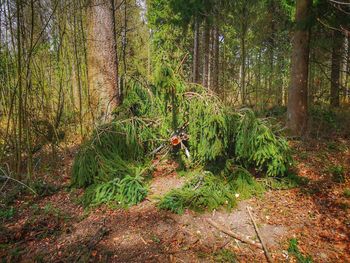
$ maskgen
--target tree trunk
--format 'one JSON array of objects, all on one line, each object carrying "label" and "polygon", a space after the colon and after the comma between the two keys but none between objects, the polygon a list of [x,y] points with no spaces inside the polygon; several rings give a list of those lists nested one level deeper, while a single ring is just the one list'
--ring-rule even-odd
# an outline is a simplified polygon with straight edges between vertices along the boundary
[{"label": "tree trunk", "polygon": [[127,38],[127,33],[128,27],[127,29],[128,24],[127,15],[127,0],[125,0],[124,3],[124,22],[123,29],[122,42],[122,46],[123,66],[123,74],[121,84],[119,88],[119,93],[120,91],[119,98],[121,103],[122,103],[124,94],[124,90],[126,86],[127,65],[127,61],[126,50],[128,41]]},{"label": "tree trunk", "polygon": [[246,105],[246,43],[247,23],[247,19],[246,21],[247,13],[247,9],[246,2],[244,2],[244,4],[242,8],[242,14],[243,20],[241,26],[241,40],[240,38],[241,44],[241,60],[240,79],[241,97],[241,101],[242,105]]},{"label": "tree trunk", "polygon": [[340,77],[341,55],[342,39],[342,35],[340,31],[336,30],[334,31],[333,32],[333,38],[332,55],[331,76],[331,86],[330,99],[330,103],[331,107],[339,107],[340,102],[339,99]]},{"label": "tree trunk", "polygon": [[246,51],[245,32],[245,28],[243,32],[242,31],[241,42],[241,63],[240,76],[241,84],[240,82],[241,90],[241,101],[242,105],[245,105],[246,103],[246,62]]},{"label": "tree trunk", "polygon": [[202,85],[207,88],[208,88],[209,72],[209,47],[210,33],[210,29],[208,21],[205,21],[202,39],[203,45],[203,50],[202,48],[203,54],[203,68]]},{"label": "tree trunk", "polygon": [[21,30],[21,2],[22,1],[18,0],[16,2],[17,36],[17,60],[18,94],[18,128],[17,151],[17,175],[19,179],[20,177],[22,158],[22,136],[23,120],[22,115],[23,105],[23,101],[22,78],[22,57]]},{"label": "tree trunk", "polygon": [[[275,17],[274,19],[275,13],[275,5],[274,0],[271,0],[269,5],[270,21],[269,20],[270,28],[271,32],[268,41],[268,46],[269,66],[270,70],[268,78],[268,93],[271,94],[275,94],[274,85],[274,65],[274,61],[275,41]],[[275,95],[278,96],[278,94]],[[272,100],[271,103],[273,103]]]},{"label": "tree trunk", "polygon": [[344,90],[343,91],[343,96],[344,102],[347,102],[347,92],[348,94],[347,79],[348,75],[349,75],[347,71],[348,67],[348,60],[349,44],[348,39],[349,41],[349,36],[345,36],[344,38],[343,36],[343,48],[342,67],[341,82]]},{"label": "tree trunk", "polygon": [[91,103],[93,108],[97,110],[98,114],[97,118],[101,121],[106,121],[110,119],[112,111],[119,103],[118,78],[118,66],[116,44],[115,21],[113,8],[113,0],[91,0],[88,7],[87,20],[87,44],[88,48],[87,53],[88,75],[88,79],[91,89]]},{"label": "tree trunk", "polygon": [[345,90],[345,100],[346,102],[350,102],[350,90],[349,83],[350,65],[350,35],[348,35],[347,38],[347,46],[345,60],[346,58],[345,77],[345,82],[344,86],[346,87]]},{"label": "tree trunk", "polygon": [[213,58],[212,77],[212,89],[216,92],[218,93],[219,77],[219,34],[217,25],[215,25],[213,29]]},{"label": "tree trunk", "polygon": [[308,26],[306,26],[307,20],[309,16],[312,2],[311,0],[297,0],[296,5],[296,19],[297,27],[295,31],[292,44],[291,73],[291,83],[289,88],[287,116],[287,125],[293,135],[302,135],[306,132],[307,125],[308,107],[307,103],[308,97],[308,75],[309,53],[309,46],[310,30]]},{"label": "tree trunk", "polygon": [[193,82],[195,83],[199,83],[199,25],[198,18],[195,18],[194,27],[194,38],[193,57],[193,70],[192,68],[193,74]]}]

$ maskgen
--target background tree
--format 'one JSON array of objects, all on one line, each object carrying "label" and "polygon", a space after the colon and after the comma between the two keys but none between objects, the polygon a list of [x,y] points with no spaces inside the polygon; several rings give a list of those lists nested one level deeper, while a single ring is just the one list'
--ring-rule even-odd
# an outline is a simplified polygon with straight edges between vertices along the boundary
[{"label": "background tree", "polygon": [[97,108],[98,116],[96,117],[106,120],[110,119],[112,111],[114,110],[119,103],[118,76],[118,65],[116,43],[116,33],[114,11],[114,1],[108,0],[92,0],[88,3],[87,24],[87,33],[88,75],[88,81],[91,88],[92,103],[94,108]]},{"label": "background tree", "polygon": [[296,4],[296,27],[293,39],[293,48],[291,62],[291,83],[289,89],[287,119],[289,128],[293,134],[298,135],[305,133],[307,127],[308,105],[307,101],[308,95],[308,80],[309,58],[310,20],[310,13],[312,5],[311,0],[298,0]]}]

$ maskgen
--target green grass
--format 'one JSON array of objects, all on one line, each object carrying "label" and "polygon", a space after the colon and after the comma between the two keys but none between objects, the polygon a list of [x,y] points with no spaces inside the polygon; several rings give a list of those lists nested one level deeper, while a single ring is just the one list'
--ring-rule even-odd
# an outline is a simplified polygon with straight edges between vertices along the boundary
[{"label": "green grass", "polygon": [[1,207],[0,212],[0,221],[8,220],[14,217],[14,216],[16,212],[16,211],[14,207],[10,207],[8,208],[2,209]]},{"label": "green grass", "polygon": [[306,256],[301,253],[298,247],[298,241],[296,238],[292,238],[291,240],[290,238],[289,244],[288,253],[294,257],[296,258],[297,263],[312,263],[313,261],[312,257],[308,255]]},{"label": "green grass", "polygon": [[349,198],[350,198],[350,189],[349,188],[345,188],[347,189],[344,189],[343,193],[344,197]]},{"label": "green grass", "polygon": [[237,259],[236,254],[233,252],[227,249],[220,249],[220,250],[216,252],[213,254],[213,258],[215,262],[224,263],[233,263],[238,262]]},{"label": "green grass", "polygon": [[340,183],[344,183],[345,181],[345,168],[341,165],[331,165],[327,168],[327,172],[332,175],[332,178],[334,182]]}]

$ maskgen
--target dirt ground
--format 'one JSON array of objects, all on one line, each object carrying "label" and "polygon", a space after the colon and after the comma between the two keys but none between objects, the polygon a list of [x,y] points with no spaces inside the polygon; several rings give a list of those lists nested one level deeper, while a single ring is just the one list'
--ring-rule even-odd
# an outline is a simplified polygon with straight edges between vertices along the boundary
[{"label": "dirt ground", "polygon": [[[231,212],[221,211],[198,213],[187,211],[181,216],[157,209],[156,204],[158,197],[175,187],[180,187],[186,180],[174,172],[174,163],[168,162],[158,167],[149,187],[150,193],[146,200],[140,204],[125,210],[104,206],[85,211],[78,202],[83,190],[69,190],[70,167],[77,148],[68,148],[60,152],[56,158],[55,170],[46,170],[57,189],[43,197],[22,196],[12,206],[15,212],[11,218],[3,219],[0,228],[0,259],[4,262],[228,262],[267,262],[262,250],[236,240],[221,232],[208,223],[209,218],[223,227],[257,241],[257,237],[246,207],[251,206],[258,227],[272,257],[275,262],[297,262],[288,252],[288,243],[291,238],[296,238],[299,242],[299,248],[302,254],[312,256],[314,262],[350,262],[350,197],[343,191],[350,188],[350,140],[335,138],[322,142],[315,140],[292,142],[297,174],[310,180],[308,184],[289,190],[271,190],[266,192],[263,197],[240,201],[238,207]],[[336,178],[333,170],[339,166],[343,167],[345,182]]]}]

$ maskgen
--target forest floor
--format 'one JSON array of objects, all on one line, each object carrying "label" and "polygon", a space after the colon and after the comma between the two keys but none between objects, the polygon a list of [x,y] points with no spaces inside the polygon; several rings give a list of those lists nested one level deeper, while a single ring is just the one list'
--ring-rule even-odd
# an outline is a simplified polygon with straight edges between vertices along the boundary
[{"label": "forest floor", "polygon": [[326,140],[311,139],[291,142],[298,175],[309,179],[308,183],[297,188],[288,190],[269,190],[262,197],[239,201],[239,206],[230,212],[220,211],[201,213],[186,211],[182,216],[157,209],[156,204],[157,197],[176,187],[180,187],[185,181],[175,171],[175,164],[169,161],[158,166],[150,184],[150,195],[140,204],[125,210],[104,206],[85,211],[79,203],[82,191],[69,189],[71,163],[77,151],[77,146],[68,147],[59,151],[56,156],[55,165],[50,164],[50,156],[41,158],[42,173],[35,176],[50,180],[50,185],[40,198],[27,195],[17,198],[8,210],[1,213],[0,238],[0,258],[5,262],[167,262],[266,262],[263,251],[250,245],[244,244],[226,235],[209,224],[207,220],[211,219],[225,228],[249,237],[253,240],[258,239],[246,208],[250,205],[255,219],[271,255],[276,262],[296,262],[296,257],[287,252],[291,238],[297,239],[301,255],[310,255],[315,262],[350,262],[350,139],[334,138]]}]

